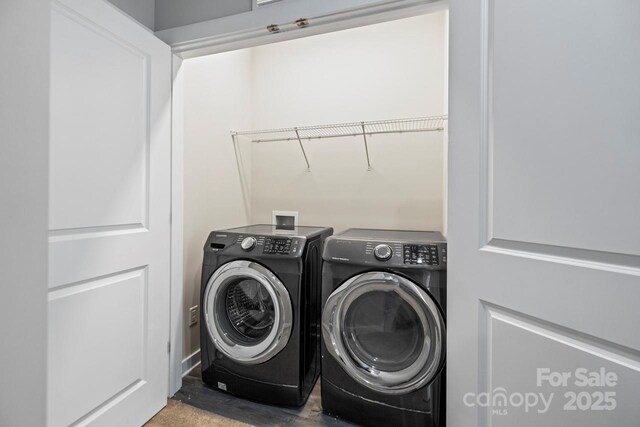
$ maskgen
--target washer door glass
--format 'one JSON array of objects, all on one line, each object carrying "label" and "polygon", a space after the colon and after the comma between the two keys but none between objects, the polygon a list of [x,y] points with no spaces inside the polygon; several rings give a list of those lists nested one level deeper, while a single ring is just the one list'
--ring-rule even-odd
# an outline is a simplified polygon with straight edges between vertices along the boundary
[{"label": "washer door glass", "polygon": [[234,335],[237,340],[248,344],[257,343],[265,339],[271,331],[275,323],[275,306],[272,298],[264,285],[255,279],[248,277],[240,277],[236,280],[232,280],[226,287],[224,298],[218,298],[218,310],[226,313],[225,319],[228,323],[224,325],[229,333]]},{"label": "washer door glass", "polygon": [[292,325],[292,309],[290,297],[285,287],[273,273],[261,265],[251,261],[239,260],[224,265],[214,272],[206,286],[204,304],[206,325],[210,336],[218,350],[235,361],[247,364],[263,363],[273,357],[285,347],[290,337]]},{"label": "washer door glass", "polygon": [[401,276],[384,272],[372,272],[359,275],[344,283],[328,298],[323,314],[323,337],[329,351],[351,377],[370,388],[386,394],[402,394],[416,389],[431,381],[444,361],[444,338],[446,334],[444,320],[432,298],[416,284]]}]

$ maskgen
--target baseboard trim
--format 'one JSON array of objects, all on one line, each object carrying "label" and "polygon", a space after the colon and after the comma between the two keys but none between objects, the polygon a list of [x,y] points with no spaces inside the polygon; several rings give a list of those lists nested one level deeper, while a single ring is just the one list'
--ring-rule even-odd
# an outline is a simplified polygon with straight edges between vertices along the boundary
[{"label": "baseboard trim", "polygon": [[182,364],[182,377],[184,377],[190,373],[193,369],[201,363],[200,354],[200,349],[198,349],[189,356],[183,359]]}]

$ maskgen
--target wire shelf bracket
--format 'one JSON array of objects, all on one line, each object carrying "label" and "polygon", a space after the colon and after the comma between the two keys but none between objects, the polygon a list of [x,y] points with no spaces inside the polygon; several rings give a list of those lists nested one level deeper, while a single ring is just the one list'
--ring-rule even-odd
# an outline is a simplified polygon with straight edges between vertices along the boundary
[{"label": "wire shelf bracket", "polygon": [[425,117],[345,123],[261,130],[239,131],[232,131],[231,135],[234,143],[238,142],[237,137],[241,136],[247,138],[254,143],[297,141],[302,152],[307,168],[307,172],[311,170],[308,157],[302,141],[318,140],[331,138],[350,137],[356,137],[361,136],[363,139],[368,170],[372,169],[367,137],[380,134],[396,134],[420,132],[437,132],[444,131],[448,115]]},{"label": "wire shelf bracket", "polygon": [[301,140],[299,132],[297,128],[295,128],[295,133],[299,143],[299,145],[302,151],[306,165],[307,165],[307,170],[309,173],[311,169],[310,166],[304,147]]}]

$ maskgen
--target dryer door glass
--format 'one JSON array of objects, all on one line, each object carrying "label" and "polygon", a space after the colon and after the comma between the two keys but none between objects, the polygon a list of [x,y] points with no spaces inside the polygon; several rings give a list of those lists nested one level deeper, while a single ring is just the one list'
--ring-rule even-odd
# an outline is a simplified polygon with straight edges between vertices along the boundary
[{"label": "dryer door glass", "polygon": [[364,293],[352,302],[347,309],[344,318],[344,328],[342,333],[345,346],[353,359],[377,370],[392,372],[397,372],[411,367],[419,357],[425,345],[425,331],[421,325],[421,321],[415,309],[399,295],[391,290],[385,292],[379,290]]},{"label": "dryer door glass", "polygon": [[368,272],[351,278],[336,290],[327,300],[323,313],[323,337],[328,350],[350,376],[367,387],[386,394],[400,394],[407,393],[429,383],[438,372],[444,362],[445,354],[444,338],[446,333],[444,320],[436,304],[427,292],[411,281],[401,276],[386,272]]},{"label": "dryer door glass", "polygon": [[263,266],[250,261],[238,260],[224,265],[214,272],[207,284],[204,301],[205,320],[209,335],[218,351],[237,362],[247,364],[263,363],[278,354],[286,345],[290,337],[292,326],[292,307],[290,297],[285,287],[275,274]]}]

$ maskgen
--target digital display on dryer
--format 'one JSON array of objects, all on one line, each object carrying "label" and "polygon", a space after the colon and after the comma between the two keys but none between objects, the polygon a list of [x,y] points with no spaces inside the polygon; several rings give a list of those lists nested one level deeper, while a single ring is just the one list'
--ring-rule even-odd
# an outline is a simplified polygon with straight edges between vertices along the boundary
[{"label": "digital display on dryer", "polygon": [[412,244],[410,245],[403,245],[403,250],[404,264],[414,264],[439,265],[437,245],[426,245]]},{"label": "digital display on dryer", "polygon": [[268,238],[265,240],[263,254],[289,254],[291,249],[291,239],[287,238]]}]

